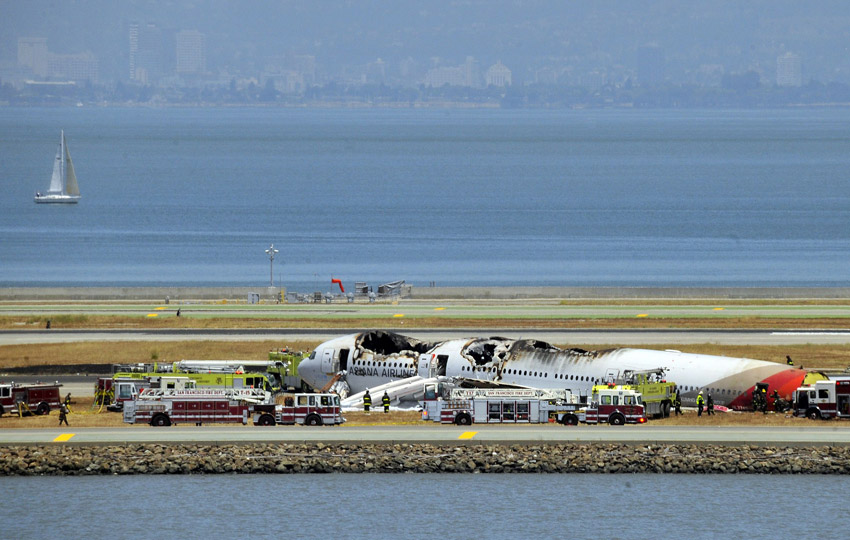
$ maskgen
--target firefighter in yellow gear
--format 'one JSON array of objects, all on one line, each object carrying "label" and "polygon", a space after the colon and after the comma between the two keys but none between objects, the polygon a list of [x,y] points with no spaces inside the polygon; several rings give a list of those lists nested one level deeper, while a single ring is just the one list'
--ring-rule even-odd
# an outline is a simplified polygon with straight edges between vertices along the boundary
[{"label": "firefighter in yellow gear", "polygon": [[698,416],[701,416],[703,411],[704,403],[704,399],[702,393],[702,391],[700,391],[697,397],[696,401],[698,412]]},{"label": "firefighter in yellow gear", "polygon": [[368,412],[370,411],[371,403],[371,397],[369,392],[368,389],[367,389],[364,395],[363,400],[364,412]]},{"label": "firefighter in yellow gear", "polygon": [[382,398],[382,402],[384,410],[384,414],[389,412],[390,404],[390,398],[387,393],[386,390]]}]

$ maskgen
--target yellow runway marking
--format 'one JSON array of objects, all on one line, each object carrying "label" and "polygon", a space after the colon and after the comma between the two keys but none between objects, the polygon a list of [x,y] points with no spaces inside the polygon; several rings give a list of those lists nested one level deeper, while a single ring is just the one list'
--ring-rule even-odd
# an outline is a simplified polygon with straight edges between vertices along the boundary
[{"label": "yellow runway marking", "polygon": [[721,311],[725,309],[726,308],[721,307],[717,307],[712,309],[715,311]]},{"label": "yellow runway marking", "polygon": [[467,439],[471,439],[478,433],[473,431],[463,432],[459,437],[459,439],[463,440]]},{"label": "yellow runway marking", "polygon": [[53,440],[53,442],[65,442],[69,440],[76,435],[71,433],[67,433],[65,434],[60,435]]},{"label": "yellow runway marking", "polygon": [[156,313],[151,313],[147,314],[147,317],[156,317],[159,315]]},{"label": "yellow runway marking", "polygon": [[436,311],[442,311],[446,309],[445,307],[438,307],[433,309]]},{"label": "yellow runway marking", "polygon": [[159,307],[155,308],[155,310],[164,310],[167,308],[165,307]]},{"label": "yellow runway marking", "polygon": [[642,313],[644,314],[637,314],[636,317],[648,317],[648,314]]},{"label": "yellow runway marking", "polygon": [[393,317],[398,318],[404,317],[404,314],[394,314]]}]

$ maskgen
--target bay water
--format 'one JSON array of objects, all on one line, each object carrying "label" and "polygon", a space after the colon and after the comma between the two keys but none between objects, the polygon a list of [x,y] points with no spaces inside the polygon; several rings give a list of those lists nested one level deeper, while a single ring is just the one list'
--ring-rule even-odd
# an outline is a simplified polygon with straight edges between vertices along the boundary
[{"label": "bay water", "polygon": [[263,475],[20,477],[3,478],[0,484],[8,496],[0,511],[4,538],[208,538],[327,538],[332,539],[425,538],[494,539],[543,538],[591,539],[596,538],[633,539],[683,538],[696,539],[737,538],[839,538],[850,523],[845,501],[846,479],[838,476],[688,475],[506,474],[502,475],[434,474],[332,474],[324,475]]},{"label": "bay water", "polygon": [[[332,110],[249,108],[0,108],[0,285],[180,285],[263,286],[270,282],[270,261],[264,251],[273,243],[280,252],[274,262],[273,283],[297,291],[330,290],[330,278],[376,284],[399,279],[418,285],[697,286],[848,286],[850,251],[850,109],[663,111],[625,110],[547,111],[509,110]],[[65,130],[83,198],[78,205],[35,205],[32,195],[47,188],[61,128]]]}]

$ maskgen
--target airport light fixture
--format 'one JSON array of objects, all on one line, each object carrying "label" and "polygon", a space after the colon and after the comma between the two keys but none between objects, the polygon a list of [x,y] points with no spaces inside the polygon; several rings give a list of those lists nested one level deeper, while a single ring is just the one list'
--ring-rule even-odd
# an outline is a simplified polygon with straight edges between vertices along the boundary
[{"label": "airport light fixture", "polygon": [[273,265],[275,254],[280,252],[276,249],[275,249],[273,244],[271,244],[270,248],[266,249],[265,253],[269,254],[270,262],[270,287],[273,287]]}]

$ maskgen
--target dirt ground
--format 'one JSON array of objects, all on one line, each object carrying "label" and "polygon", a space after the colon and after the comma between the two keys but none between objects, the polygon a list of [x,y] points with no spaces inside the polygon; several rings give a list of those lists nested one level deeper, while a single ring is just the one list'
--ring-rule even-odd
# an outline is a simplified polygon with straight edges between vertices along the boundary
[{"label": "dirt ground", "polygon": [[[682,416],[663,419],[651,419],[648,425],[705,425],[728,426],[809,426],[813,421],[803,418],[796,418],[789,415],[772,413],[764,414],[729,412],[709,416],[704,413],[700,418],[694,410],[685,410]],[[96,410],[92,408],[93,397],[73,399],[68,417],[69,427],[62,426],[62,430],[72,430],[76,428],[101,427],[117,427],[138,428],[147,426],[133,426],[123,423],[123,416],[119,413]],[[420,425],[424,427],[439,427],[439,424],[422,421],[419,411],[392,411],[385,413],[379,410],[368,413],[360,411],[350,411],[343,413],[346,420],[345,426],[394,425]],[[58,411],[54,410],[45,416],[27,416],[20,418],[7,413],[0,418],[0,429],[28,428],[58,428]],[[850,422],[834,421],[820,421],[831,426],[850,428]],[[564,428],[556,424],[552,425],[557,428]]]}]

